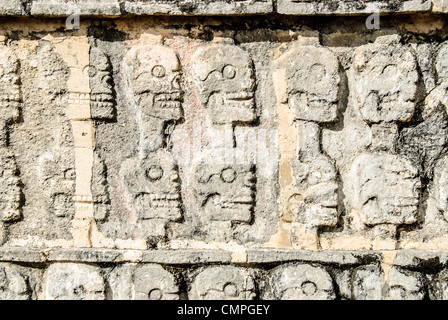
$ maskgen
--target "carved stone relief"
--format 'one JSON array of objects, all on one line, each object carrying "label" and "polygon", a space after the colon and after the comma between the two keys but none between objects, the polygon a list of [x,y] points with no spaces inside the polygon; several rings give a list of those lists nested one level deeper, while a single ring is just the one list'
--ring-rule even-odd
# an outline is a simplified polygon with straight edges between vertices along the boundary
[{"label": "carved stone relief", "polygon": [[321,129],[320,125],[335,122],[338,118],[338,112],[341,94],[340,85],[341,79],[338,58],[330,50],[319,45],[317,39],[308,39],[308,43],[294,42],[290,48],[275,61],[275,69],[283,84],[277,84],[277,98],[279,103],[287,104],[291,112],[297,131],[297,139],[298,143],[295,157],[290,161],[295,181],[295,193],[290,196],[288,210],[292,216],[293,223],[291,239],[294,246],[304,248],[310,246],[318,246],[317,229],[321,226],[335,226],[338,221],[338,192],[337,171],[332,161],[321,151]]},{"label": "carved stone relief", "polygon": [[284,265],[275,269],[270,276],[270,283],[275,299],[280,300],[334,300],[336,297],[334,290],[332,278],[324,268],[310,265]]},{"label": "carved stone relief", "polygon": [[166,133],[168,127],[172,127],[182,118],[182,90],[180,86],[180,62],[174,51],[164,45],[148,45],[131,50],[127,56],[129,84],[132,91],[139,125],[139,142],[137,155],[124,161],[120,170],[120,176],[126,188],[129,200],[133,205],[137,222],[141,229],[143,237],[166,237],[165,229],[168,223],[180,220],[182,216],[182,204],[178,169],[169,151]]},{"label": "carved stone relief", "polygon": [[19,120],[20,108],[22,100],[22,94],[20,84],[20,80],[19,69],[20,63],[17,57],[11,49],[5,44],[0,44],[0,61],[1,61],[0,74],[0,173],[0,245],[7,241],[8,235],[7,224],[16,222],[22,218],[22,212],[23,198],[21,181],[19,176],[19,172],[13,152],[9,145],[9,134],[10,126]]},{"label": "carved stone relief", "polygon": [[231,266],[221,266],[219,267],[210,267],[197,274],[192,284],[189,293],[189,299],[196,300],[252,300],[256,297],[255,288],[255,284],[253,279],[249,272],[245,269]]}]

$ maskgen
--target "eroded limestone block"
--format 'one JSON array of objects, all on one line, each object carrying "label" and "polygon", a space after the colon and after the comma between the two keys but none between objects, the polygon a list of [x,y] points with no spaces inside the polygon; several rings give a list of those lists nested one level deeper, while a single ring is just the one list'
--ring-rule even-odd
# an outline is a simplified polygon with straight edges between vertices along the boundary
[{"label": "eroded limestone block", "polygon": [[[291,112],[297,128],[297,156],[290,160],[294,182],[294,191],[288,200],[288,212],[292,217],[293,226],[291,232],[291,240],[294,246],[302,248],[317,247],[318,243],[317,229],[321,226],[333,226],[337,224],[338,218],[337,206],[338,202],[338,194],[337,171],[333,163],[321,150],[321,124],[337,121],[342,92],[339,60],[334,53],[318,44],[318,37],[299,37],[298,41],[294,42],[289,49],[276,60],[274,78],[278,103],[287,104]],[[289,216],[283,219],[290,220]]]},{"label": "eroded limestone block", "polygon": [[19,171],[13,151],[10,147],[9,137],[10,133],[10,126],[19,121],[20,112],[20,108],[22,101],[21,82],[19,72],[20,63],[17,57],[13,51],[5,45],[1,43],[0,48],[0,59],[1,63],[0,72],[0,183],[0,245],[4,243],[7,239],[7,231],[5,223],[11,223],[16,222],[22,218],[22,208],[23,204],[22,183],[19,176]]},{"label": "eroded limestone block", "polygon": [[334,300],[336,297],[331,276],[324,268],[310,265],[300,265],[289,264],[278,267],[274,270],[270,277],[270,285],[275,299],[282,300]]},{"label": "eroded limestone block", "polygon": [[421,184],[418,174],[418,170],[413,166],[411,162],[395,155],[385,154],[362,154],[355,159],[351,168],[351,181],[349,182],[353,188],[353,194],[352,199],[354,208],[360,212],[364,224],[370,226],[385,224],[397,225],[415,223],[417,218],[417,209],[419,202],[419,189]]},{"label": "eroded limestone block", "polygon": [[359,47],[354,53],[353,64],[350,71],[351,79],[350,89],[353,95],[362,119],[368,123],[389,122],[408,122],[412,117],[415,110],[415,101],[417,93],[417,83],[419,79],[415,54],[408,48],[400,44],[398,36],[386,36],[377,38],[375,43]]},{"label": "eroded limestone block", "polygon": [[182,216],[182,207],[178,169],[171,154],[168,140],[176,122],[182,118],[182,100],[183,92],[180,85],[180,62],[175,52],[162,44],[139,46],[129,51],[126,57],[126,70],[127,81],[132,94],[131,106],[136,115],[139,134],[139,142],[133,156],[124,161],[121,165],[119,176],[126,189],[128,201],[134,210],[137,224],[143,237],[164,237],[167,223],[180,220]]},{"label": "eroded limestone block", "polygon": [[134,274],[135,298],[137,300],[179,300],[179,288],[175,278],[172,274],[159,265],[151,264],[146,264],[137,267]]},{"label": "eroded limestone block", "polygon": [[68,16],[74,14],[89,16],[99,15],[104,16],[116,16],[121,14],[120,6],[118,0],[61,0],[32,0],[31,14],[39,16]]},{"label": "eroded limestone block", "polygon": [[337,118],[338,108],[340,102],[341,88],[340,90],[341,79],[338,60],[335,54],[328,49],[319,45],[301,45],[298,43],[294,43],[291,48],[282,55],[275,63],[275,67],[281,78],[283,85],[277,84],[278,88],[277,93],[279,102],[288,103],[292,110],[294,119],[322,123],[334,122]]},{"label": "eroded limestone block", "polygon": [[424,12],[431,11],[432,3],[430,0],[400,0],[396,1],[378,0],[360,1],[362,0],[341,0],[329,1],[307,0],[278,0],[277,7],[277,12],[284,14],[294,14],[303,15],[322,14],[326,15],[341,14],[355,14],[366,13],[370,14],[380,12],[378,13],[397,12]]},{"label": "eroded limestone block", "polygon": [[127,13],[144,15],[149,14],[167,14],[171,15],[212,14],[230,14],[234,15],[255,14],[262,14],[272,12],[273,8],[273,4],[271,0],[240,0],[236,1],[214,0],[209,1],[193,0],[166,0],[162,1],[158,0],[130,0],[125,2],[124,7]]},{"label": "eroded limestone block", "polygon": [[433,195],[436,201],[437,209],[440,210],[446,220],[448,221],[448,156],[444,156],[439,159],[435,166],[434,171],[434,191]]},{"label": "eroded limestone block", "polygon": [[45,300],[105,300],[105,287],[103,278],[98,267],[86,264],[68,263],[54,263],[49,266],[46,271],[45,296]]},{"label": "eroded limestone block", "polygon": [[148,236],[157,236],[164,235],[164,226],[170,221],[177,221],[182,218],[180,188],[179,177],[177,168],[173,163],[170,154],[162,150],[153,154],[150,159],[128,159],[123,163],[120,171],[120,175],[126,186],[129,196],[130,201],[134,207],[137,219],[148,221],[145,225],[148,229],[143,232]]},{"label": "eroded limestone block", "polygon": [[23,5],[23,1],[19,0],[5,0],[1,2],[0,7],[0,15],[11,15],[15,16],[24,15],[25,13],[24,7]]},{"label": "eroded limestone block", "polygon": [[448,270],[443,270],[439,272],[429,280],[429,298],[432,300],[447,300],[448,298]]},{"label": "eroded limestone block", "polygon": [[27,276],[21,273],[18,268],[11,264],[5,263],[0,263],[0,300],[31,300],[31,289],[30,289]]},{"label": "eroded limestone block", "polygon": [[168,47],[161,45],[142,45],[133,49],[128,53],[126,63],[129,66],[128,73],[130,85],[134,98],[136,104],[141,110],[142,115],[150,116],[165,121],[170,121],[179,120],[182,116],[182,96],[183,94],[180,83],[181,77],[181,66],[178,58],[175,52]]},{"label": "eroded limestone block", "polygon": [[[22,207],[23,201],[22,184],[18,175],[18,168],[14,157],[9,149],[5,148],[0,148],[0,221],[3,223],[11,223],[20,220],[22,216]],[[0,236],[0,243],[2,242]]]},{"label": "eroded limestone block", "polygon": [[386,281],[386,289],[384,299],[389,300],[422,300],[425,295],[425,281],[423,276],[421,273],[393,267],[388,273],[388,277]]},{"label": "eroded limestone block", "polygon": [[105,120],[112,120],[115,116],[115,97],[114,84],[112,76],[112,66],[109,57],[102,51],[99,48],[93,47],[90,52],[90,64],[89,68],[90,84],[91,91],[90,96],[90,101],[91,115],[92,119]]},{"label": "eroded limestone block", "polygon": [[[20,110],[20,105],[22,101],[22,94],[20,84],[21,82],[19,72],[20,62],[13,50],[2,44],[0,47],[0,59],[1,63],[0,74],[0,111],[1,109],[0,121],[9,124],[18,121]],[[3,137],[0,141],[4,141]]]},{"label": "eroded limestone block", "polygon": [[248,53],[234,44],[232,39],[220,38],[217,37],[212,44],[199,48],[193,57],[193,67],[194,75],[200,99],[207,111],[214,125],[232,125],[244,123],[251,123],[256,119],[255,88],[255,72],[252,59]]},{"label": "eroded limestone block", "polygon": [[354,270],[351,276],[351,281],[352,287],[351,289],[352,299],[359,300],[382,300],[382,294],[383,278],[382,270],[377,266],[373,265],[369,265],[360,267]]},{"label": "eroded limestone block", "polygon": [[93,171],[91,183],[91,189],[93,200],[95,213],[94,213],[96,221],[104,221],[108,217],[110,209],[110,205],[109,186],[107,180],[107,167],[105,163],[99,156],[97,153],[94,153],[93,167]]},{"label": "eroded limestone block", "polygon": [[255,285],[254,280],[249,270],[242,268],[230,266],[220,266],[216,267],[210,267],[203,270],[194,278],[189,291],[189,299],[194,300],[253,300],[256,296]]},{"label": "eroded limestone block", "polygon": [[255,165],[239,165],[235,164],[229,165],[216,165],[203,163],[197,166],[195,173],[195,185],[194,187],[195,195],[201,206],[211,221],[251,222],[253,211],[255,203],[256,189]]}]

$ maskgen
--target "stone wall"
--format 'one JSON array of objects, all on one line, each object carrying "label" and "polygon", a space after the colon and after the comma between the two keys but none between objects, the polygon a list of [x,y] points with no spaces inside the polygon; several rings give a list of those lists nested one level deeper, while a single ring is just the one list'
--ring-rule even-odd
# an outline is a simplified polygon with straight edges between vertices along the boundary
[{"label": "stone wall", "polygon": [[[0,182],[0,299],[448,299],[448,27],[446,20],[448,2],[440,0],[380,1],[223,0],[187,1],[8,0],[0,2]],[[370,18],[380,24],[369,29]]]}]

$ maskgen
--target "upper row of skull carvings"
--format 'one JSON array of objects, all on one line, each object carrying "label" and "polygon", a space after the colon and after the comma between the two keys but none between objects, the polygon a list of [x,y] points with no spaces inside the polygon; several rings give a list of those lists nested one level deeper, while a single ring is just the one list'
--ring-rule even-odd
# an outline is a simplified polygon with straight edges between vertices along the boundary
[{"label": "upper row of skull carvings", "polygon": [[[405,122],[410,120],[414,113],[419,77],[416,57],[412,49],[400,43],[398,37],[381,37],[374,43],[361,46],[354,51],[351,68],[348,72],[349,87],[362,120],[370,124],[384,122]],[[344,93],[342,79],[341,67],[336,54],[329,49],[318,44],[302,44],[298,42],[290,45],[287,50],[276,59],[274,65],[274,84],[278,101],[289,105],[296,120],[330,123],[336,121],[339,107]],[[192,58],[194,78],[201,103],[206,107],[213,123],[217,125],[251,123],[256,119],[255,89],[256,83],[254,63],[248,52],[236,45],[230,40],[221,38],[205,46],[198,49]],[[168,121],[181,119],[182,114],[182,103],[183,93],[180,61],[175,52],[166,45],[142,45],[130,50],[125,60],[125,65],[129,88],[131,89],[135,102],[143,114]],[[109,70],[107,59],[95,59],[91,74],[92,96],[95,103],[106,97],[104,103],[110,104],[112,87],[110,79],[107,75]],[[440,81],[444,79],[443,75],[448,73],[448,69],[443,61],[437,61],[436,66]],[[445,55],[443,51],[440,55],[442,60]]]}]

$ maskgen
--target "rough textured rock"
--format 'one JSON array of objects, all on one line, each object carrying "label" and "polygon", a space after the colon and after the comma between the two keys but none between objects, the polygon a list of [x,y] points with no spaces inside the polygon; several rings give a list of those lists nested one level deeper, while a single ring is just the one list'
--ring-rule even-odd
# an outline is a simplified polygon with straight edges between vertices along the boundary
[{"label": "rough textured rock", "polygon": [[99,269],[94,266],[70,263],[57,263],[51,265],[46,271],[46,291],[45,298],[48,300],[104,300],[105,296],[103,291],[105,290],[103,277],[99,274]]},{"label": "rough textured rock", "polygon": [[205,269],[195,276],[195,278],[191,285],[191,289],[189,292],[189,299],[196,300],[252,300],[256,297],[255,284],[249,270],[241,268],[229,266],[225,266],[221,267],[211,267]]},{"label": "rough textured rock", "polygon": [[[300,299],[369,300],[392,299],[447,299],[448,237],[447,150],[448,124],[448,49],[444,2],[436,0],[384,1],[269,1],[243,0],[121,1],[29,0],[1,2],[2,28],[0,32],[0,284],[0,299]],[[368,21],[380,12],[380,29],[369,29]]]},{"label": "rough textured rock", "polygon": [[272,272],[270,280],[274,298],[280,300],[331,300],[335,299],[335,295],[332,278],[324,268],[307,265],[284,265]]}]

